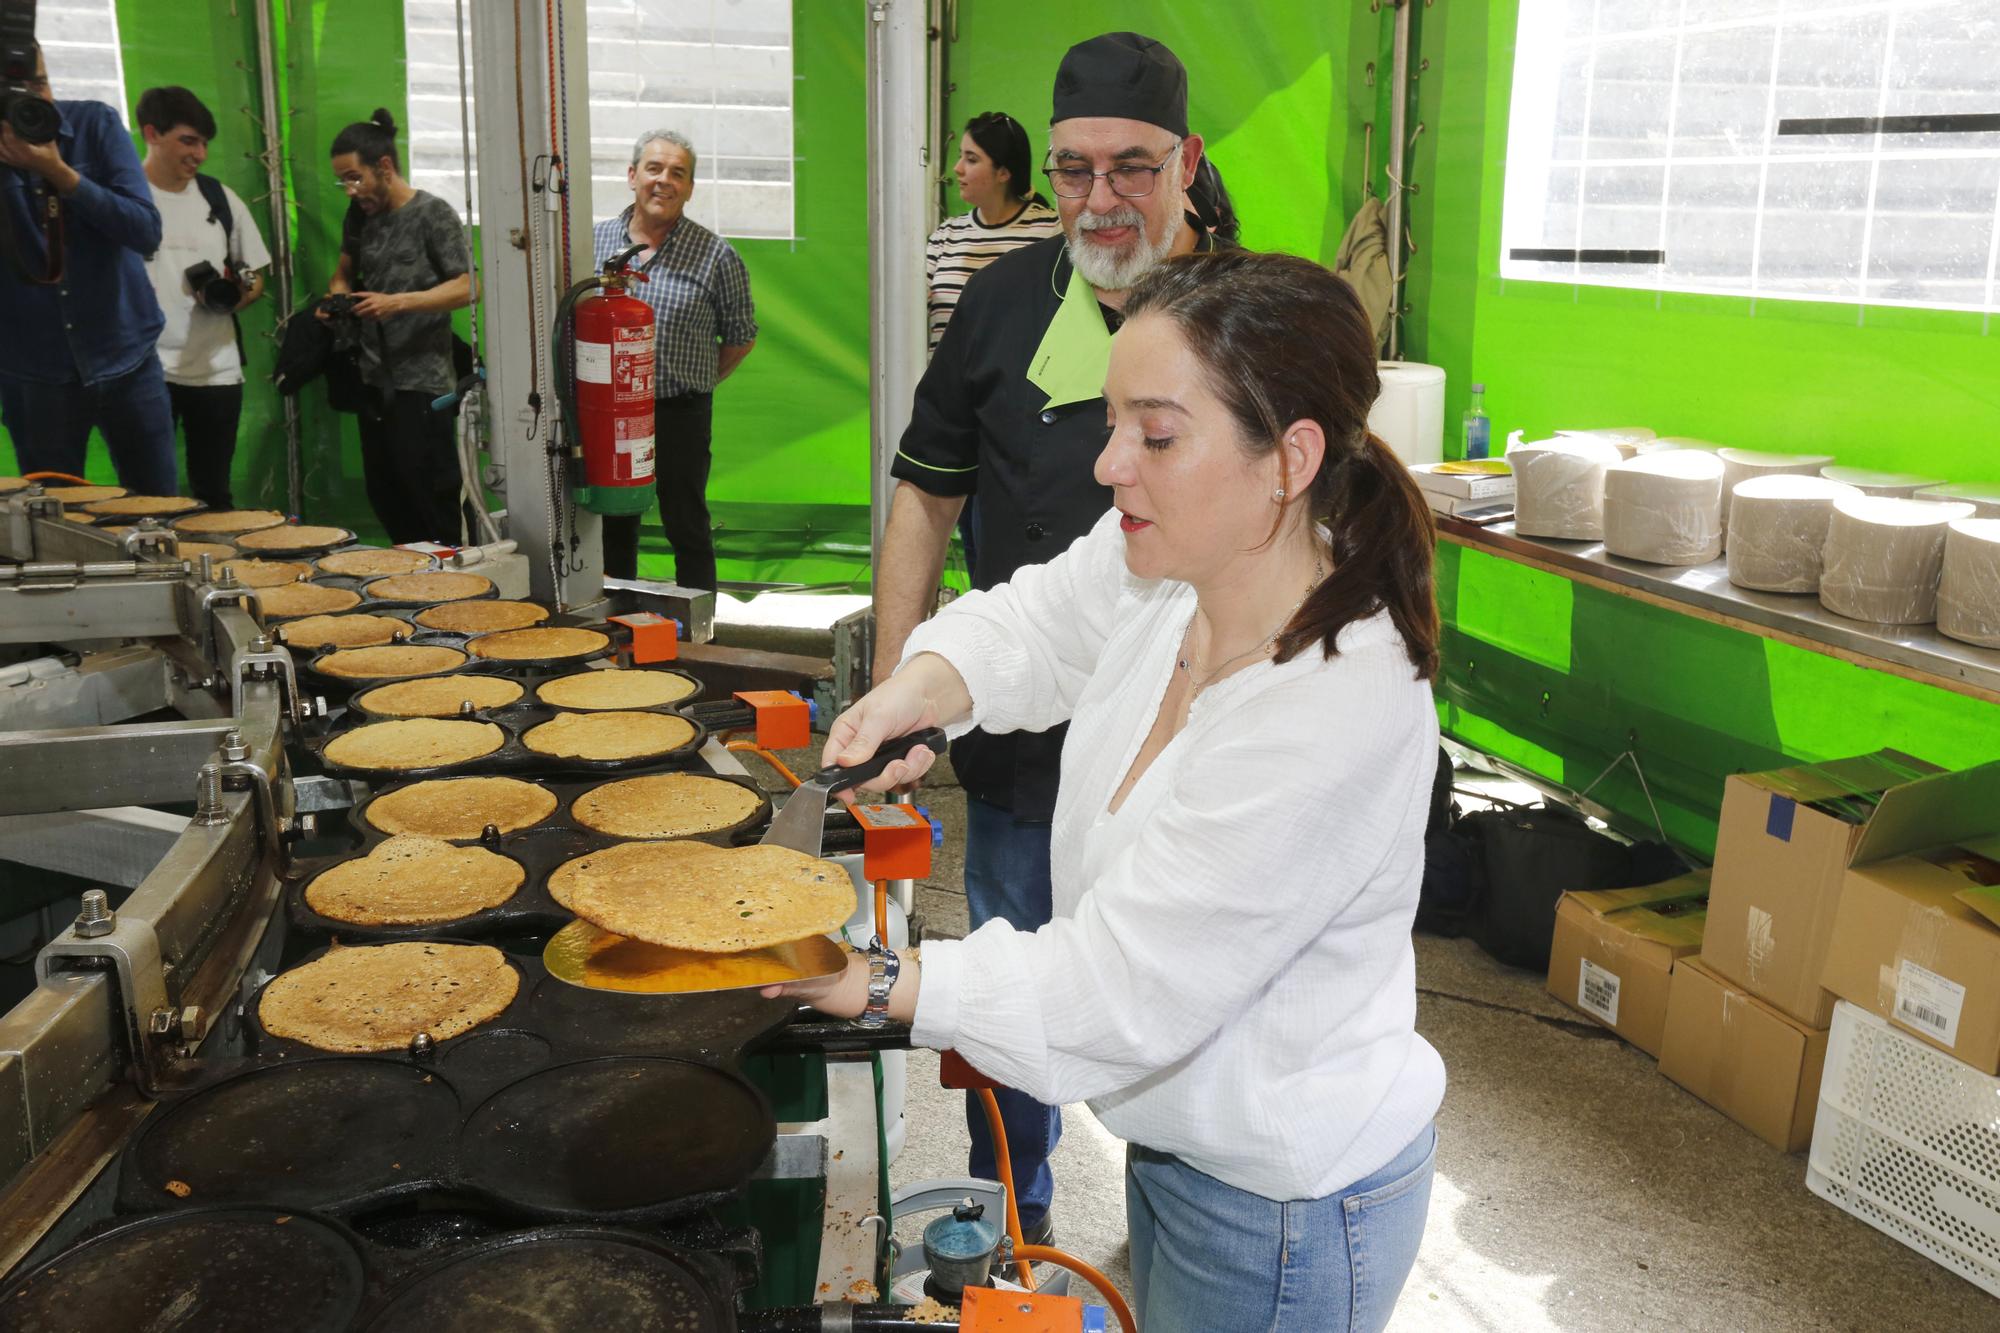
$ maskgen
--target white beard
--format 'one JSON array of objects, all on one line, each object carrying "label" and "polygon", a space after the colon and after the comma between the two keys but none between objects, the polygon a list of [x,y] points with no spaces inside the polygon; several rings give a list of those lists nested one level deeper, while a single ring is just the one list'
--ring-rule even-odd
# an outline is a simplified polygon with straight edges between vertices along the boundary
[{"label": "white beard", "polygon": [[[1070,230],[1068,249],[1072,264],[1085,281],[1098,291],[1126,291],[1170,256],[1177,237],[1183,202],[1177,189],[1170,224],[1156,243],[1147,236],[1143,214],[1128,206],[1108,215],[1080,214]],[[1138,228],[1138,242],[1121,252],[1094,243],[1084,235],[1089,230],[1132,224]]]}]

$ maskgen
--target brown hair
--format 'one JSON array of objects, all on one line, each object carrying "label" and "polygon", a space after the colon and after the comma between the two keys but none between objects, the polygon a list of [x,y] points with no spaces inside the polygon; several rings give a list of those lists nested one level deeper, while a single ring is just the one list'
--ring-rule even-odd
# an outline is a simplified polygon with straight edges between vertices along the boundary
[{"label": "brown hair", "polygon": [[1277,641],[1276,661],[1286,661],[1317,641],[1331,658],[1341,629],[1386,608],[1421,679],[1434,679],[1439,667],[1439,625],[1434,592],[1435,529],[1429,508],[1405,466],[1367,428],[1367,415],[1380,391],[1374,336],[1366,313],[1349,284],[1316,263],[1290,255],[1221,250],[1176,258],[1155,268],[1129,294],[1123,311],[1128,320],[1148,311],[1170,319],[1208,372],[1212,387],[1236,420],[1246,453],[1258,458],[1277,448],[1285,426],[1305,418],[1321,425],[1327,449],[1307,495],[1313,516],[1324,520],[1331,535],[1333,569],[1294,616]]}]

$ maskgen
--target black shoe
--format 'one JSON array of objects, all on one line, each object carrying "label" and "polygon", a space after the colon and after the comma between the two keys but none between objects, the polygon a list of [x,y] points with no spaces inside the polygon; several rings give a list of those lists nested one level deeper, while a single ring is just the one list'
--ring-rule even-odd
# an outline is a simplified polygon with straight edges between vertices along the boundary
[{"label": "black shoe", "polygon": [[1052,1211],[1046,1212],[1038,1224],[1033,1227],[1023,1226],[1023,1243],[1030,1246],[1048,1247],[1053,1245],[1054,1234]]}]

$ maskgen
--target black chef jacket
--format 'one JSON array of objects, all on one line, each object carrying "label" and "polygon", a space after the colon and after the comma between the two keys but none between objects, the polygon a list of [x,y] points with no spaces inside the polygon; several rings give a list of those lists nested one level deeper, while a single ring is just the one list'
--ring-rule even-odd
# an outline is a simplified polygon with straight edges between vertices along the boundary
[{"label": "black chef jacket", "polygon": [[[939,497],[979,495],[978,537],[971,583],[980,590],[1007,581],[1020,566],[1051,560],[1086,533],[1112,505],[1112,492],[1092,479],[1093,466],[1107,439],[1105,402],[1101,397],[1043,410],[1049,395],[1026,379],[1029,364],[1060,305],[1072,274],[1061,235],[1009,251],[971,278],[916,391],[911,422],[901,440],[891,474]],[[1034,822],[1052,819],[1064,727],[1041,733],[968,733],[951,747],[955,770],[968,794]],[[1109,327],[1115,330],[1120,316],[1100,305]]]}]

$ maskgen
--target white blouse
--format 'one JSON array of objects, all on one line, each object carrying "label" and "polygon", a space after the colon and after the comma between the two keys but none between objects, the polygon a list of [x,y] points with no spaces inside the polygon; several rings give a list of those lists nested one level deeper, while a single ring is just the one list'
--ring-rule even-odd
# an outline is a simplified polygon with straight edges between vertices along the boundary
[{"label": "white blouse", "polygon": [[1312,648],[1286,663],[1248,666],[1200,693],[1184,728],[1152,762],[1115,815],[1106,810],[1155,720],[1196,595],[1188,584],[1132,577],[1114,511],[1056,560],[1020,569],[1009,584],[961,598],[913,634],[904,657],[931,651],[949,660],[970,687],[973,717],[951,729],[1037,730],[1070,720],[1052,832],[1053,921],[1030,935],[993,920],[963,940],[925,943],[913,1038],[920,1046],[956,1050],[987,1075],[1049,1103],[1084,1101],[1119,1137],[1178,1157],[1229,1184],[1275,1200],[1322,1198],[1387,1164],[1436,1114],[1446,1082],[1441,1058],[1415,1031],[1415,973],[1411,929],[1424,860],[1423,837],[1438,739],[1434,703],[1386,613],[1348,626],[1331,660]]}]

